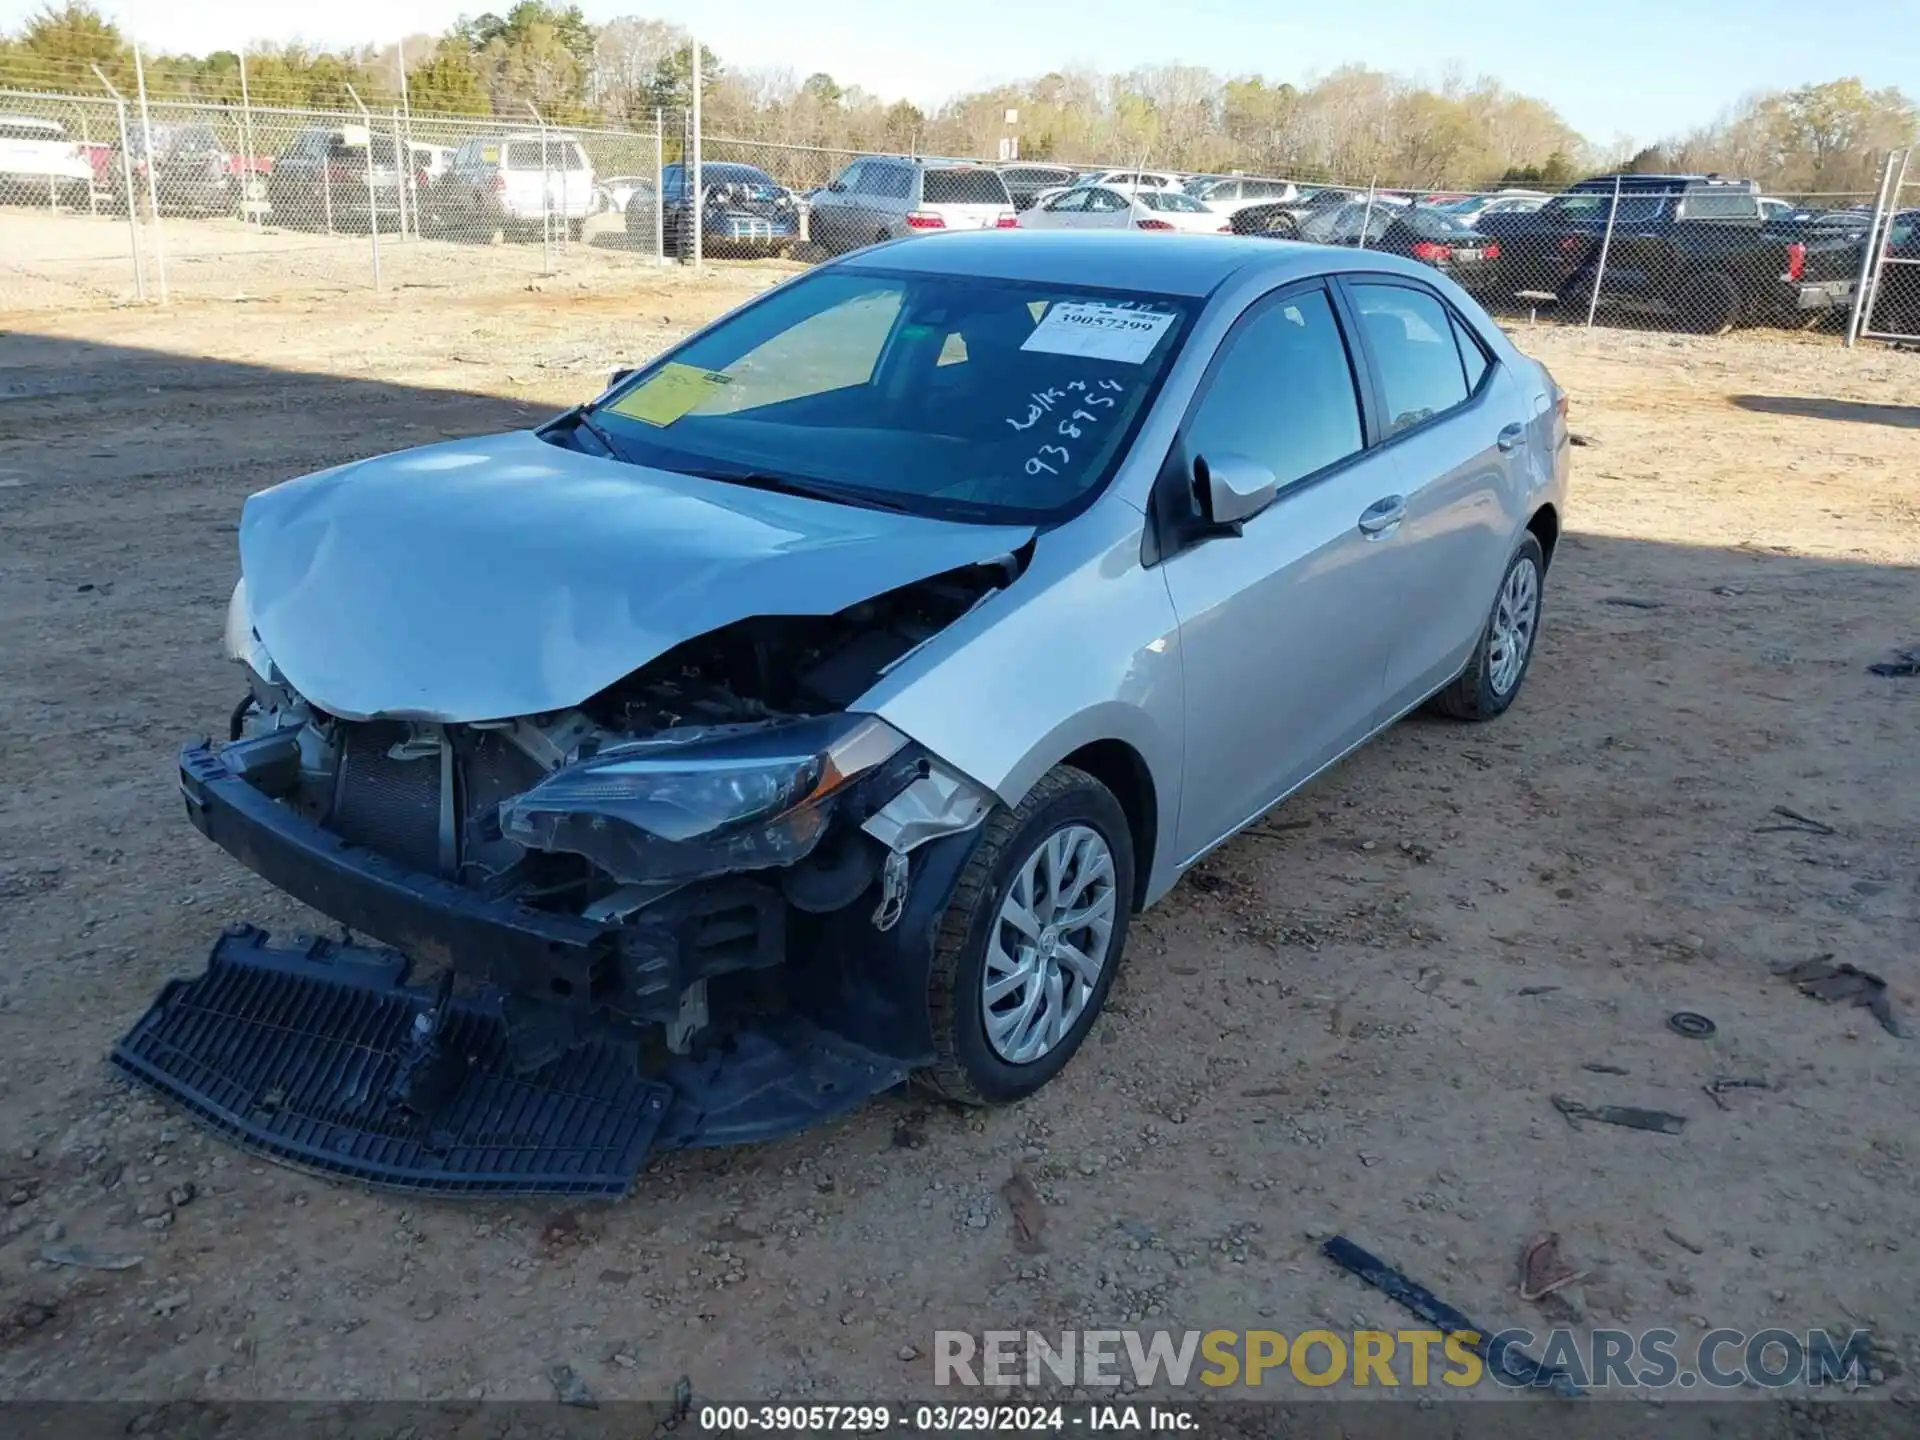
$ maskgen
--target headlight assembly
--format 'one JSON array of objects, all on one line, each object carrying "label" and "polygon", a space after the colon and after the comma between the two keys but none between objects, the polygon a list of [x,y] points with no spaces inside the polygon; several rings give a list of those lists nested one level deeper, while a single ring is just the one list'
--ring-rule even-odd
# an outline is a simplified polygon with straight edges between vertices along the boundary
[{"label": "headlight assembly", "polygon": [[578,853],[622,881],[667,880],[687,881],[730,871],[789,865],[807,856],[824,831],[843,788],[894,756],[907,743],[905,737],[875,717],[844,714],[746,730],[712,729],[619,745],[562,768],[499,808],[503,835],[530,848]]},{"label": "headlight assembly", "polygon": [[223,639],[224,651],[228,659],[241,662],[248,662],[256,645],[246,597],[245,581],[243,577],[236,583],[227,608]]}]

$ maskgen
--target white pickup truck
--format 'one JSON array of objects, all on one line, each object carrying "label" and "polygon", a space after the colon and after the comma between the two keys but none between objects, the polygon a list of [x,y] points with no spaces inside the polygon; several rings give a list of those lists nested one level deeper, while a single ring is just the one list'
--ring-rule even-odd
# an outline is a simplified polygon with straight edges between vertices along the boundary
[{"label": "white pickup truck", "polygon": [[71,140],[60,122],[21,115],[0,115],[0,203],[85,205],[93,182],[92,166],[79,144]]}]

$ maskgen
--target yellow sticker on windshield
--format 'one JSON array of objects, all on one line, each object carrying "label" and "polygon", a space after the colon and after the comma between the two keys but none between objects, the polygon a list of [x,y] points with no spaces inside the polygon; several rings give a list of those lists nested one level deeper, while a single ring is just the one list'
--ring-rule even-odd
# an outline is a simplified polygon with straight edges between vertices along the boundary
[{"label": "yellow sticker on windshield", "polygon": [[613,412],[657,426],[668,426],[697,408],[720,389],[732,383],[726,375],[678,363],[668,363],[637,387],[629,391],[607,407]]},{"label": "yellow sticker on windshield", "polygon": [[486,164],[498,164],[500,156],[500,147],[496,145],[483,146],[481,153],[482,162]]}]

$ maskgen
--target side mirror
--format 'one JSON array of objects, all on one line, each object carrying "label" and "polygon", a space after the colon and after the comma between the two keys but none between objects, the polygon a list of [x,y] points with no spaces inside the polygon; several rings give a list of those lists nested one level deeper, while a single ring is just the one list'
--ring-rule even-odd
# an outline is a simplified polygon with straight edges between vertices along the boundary
[{"label": "side mirror", "polygon": [[621,383],[636,372],[636,367],[614,367],[609,373],[606,388],[610,390]]},{"label": "side mirror", "polygon": [[1210,526],[1235,527],[1259,514],[1273,502],[1278,490],[1277,478],[1271,470],[1247,456],[1227,451],[1212,458],[1197,457],[1194,463],[1195,494],[1203,515]]},{"label": "side mirror", "polygon": [[844,182],[838,180],[834,180],[825,187],[827,191],[837,194],[844,193],[847,188]]}]

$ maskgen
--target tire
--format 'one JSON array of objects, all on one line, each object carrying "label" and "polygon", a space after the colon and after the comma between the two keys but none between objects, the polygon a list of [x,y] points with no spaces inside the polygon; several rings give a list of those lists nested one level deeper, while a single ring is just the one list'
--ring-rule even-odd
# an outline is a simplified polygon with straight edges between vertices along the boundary
[{"label": "tire", "polygon": [[1687,277],[1680,285],[1675,302],[1682,324],[1691,333],[1716,336],[1730,332],[1740,320],[1741,298],[1737,283],[1730,277],[1720,272],[1702,272]]},{"label": "tire", "polygon": [[[1502,715],[1512,704],[1526,678],[1537,645],[1545,569],[1544,554],[1536,537],[1529,533],[1524,536],[1506,567],[1486,624],[1469,661],[1460,674],[1429,701],[1430,710],[1459,720],[1484,721]],[[1501,664],[1501,630],[1509,644],[1514,627],[1502,625],[1503,617],[1514,612],[1516,586],[1524,593],[1530,582],[1515,576],[1529,566],[1531,571],[1531,623],[1524,633],[1524,649],[1515,670]]]},{"label": "tire", "polygon": [[[1092,775],[1061,765],[1046,773],[1017,807],[998,809],[989,817],[937,929],[927,1000],[936,1061],[914,1075],[917,1084],[942,1098],[968,1106],[1004,1105],[1031,1095],[1067,1065],[1089,1031],[1106,998],[1123,956],[1132,901],[1134,860],[1127,818],[1113,794]],[[1073,838],[1068,879],[1079,873],[1077,864],[1098,853],[1086,843],[1087,835],[1105,845],[1110,876],[1096,870],[1081,895],[1104,888],[1109,928],[1097,975],[1063,1033],[1032,1058],[1009,1060],[1002,1050],[1021,1037],[1018,1023],[997,1042],[988,1033],[989,1018],[1010,1019],[1035,986],[1042,991],[1035,1023],[1058,1014],[1063,992],[1044,987],[1049,972],[1071,982],[1076,973],[1060,962],[1039,960],[1038,945],[1053,939],[1051,899],[1041,907],[1043,852],[1058,837]],[[1021,934],[1002,914],[1003,905],[1031,879],[1030,917],[1046,916],[1035,946],[1006,946],[1000,936]],[[1015,963],[1036,967],[1034,977],[990,1003],[984,992],[991,971],[1007,982],[1006,967]],[[1059,927],[1059,938],[1074,937],[1084,957],[1098,934],[1084,926]],[[989,948],[997,946],[997,969],[989,965]],[[1088,909],[1075,899],[1075,914]]]},{"label": "tire", "polygon": [[584,233],[585,219],[571,219],[566,222],[565,232],[568,243],[577,243],[582,240]]}]

